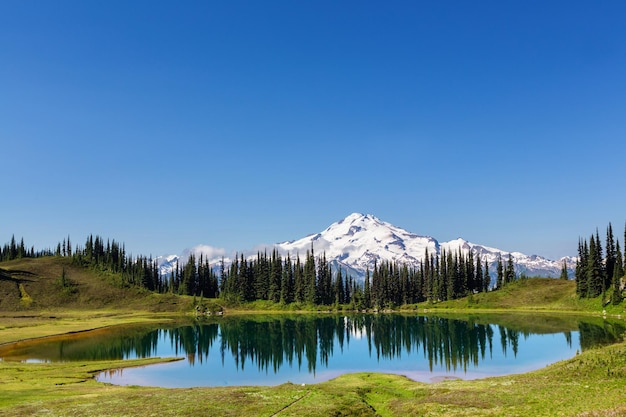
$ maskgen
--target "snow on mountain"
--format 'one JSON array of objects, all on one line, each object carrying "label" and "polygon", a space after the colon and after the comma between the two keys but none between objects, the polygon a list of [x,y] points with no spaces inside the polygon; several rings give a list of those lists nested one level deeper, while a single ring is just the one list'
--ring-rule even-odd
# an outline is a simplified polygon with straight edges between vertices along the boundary
[{"label": "snow on mountain", "polygon": [[327,260],[348,270],[358,272],[358,276],[364,276],[366,269],[373,270],[376,262],[386,261],[395,261],[412,265],[417,265],[427,249],[431,253],[435,253],[440,249],[437,241],[431,237],[417,235],[383,221],[371,215],[354,213],[344,219],[331,225],[320,233],[294,241],[281,243],[274,246],[282,252],[294,254],[299,253],[302,257],[312,246],[315,254],[320,255],[325,252]]},{"label": "snow on mountain", "polygon": [[[374,266],[384,261],[404,263],[416,269],[427,253],[441,255],[442,251],[467,253],[472,250],[475,260],[479,254],[482,262],[488,261],[490,274],[495,277],[498,257],[500,256],[505,264],[508,260],[509,252],[498,249],[469,242],[461,238],[440,244],[435,238],[428,236],[420,236],[381,220],[370,214],[353,213],[342,220],[332,224],[323,231],[297,240],[279,243],[273,246],[282,254],[299,255],[302,260],[312,248],[316,256],[324,254],[335,271],[340,267],[349,274],[359,279],[363,279],[367,269],[373,270]],[[573,276],[576,258],[568,257],[555,261],[536,255],[528,255],[518,252],[510,252],[517,274],[532,276],[559,277],[564,259],[568,265],[570,276]],[[173,255],[157,258],[162,275],[168,274],[175,269],[178,262],[184,263],[192,252],[198,260],[201,254],[214,266],[218,265],[224,255],[224,250],[202,245],[184,251],[180,256]],[[230,264],[230,259],[224,258],[226,264]]]},{"label": "snow on mountain", "polygon": [[[465,254],[472,250],[475,259],[480,253],[481,262],[488,261],[491,274],[495,275],[498,256],[502,257],[503,263],[508,260],[509,252],[468,242],[461,238],[440,244],[434,237],[417,235],[367,214],[353,213],[344,219],[331,225],[320,233],[294,241],[277,244],[276,247],[284,253],[298,253],[303,255],[312,247],[317,255],[325,253],[327,260],[336,267],[341,267],[360,278],[364,277],[366,268],[373,269],[376,262],[386,261],[404,263],[417,268],[428,250],[428,254],[437,254],[441,255],[442,251],[451,252],[461,251]],[[517,273],[529,276],[559,277],[561,271],[563,260],[566,259],[571,276],[576,262],[575,258],[568,257],[557,261],[553,261],[537,255],[528,255],[518,252],[510,252]]]},{"label": "snow on mountain", "polygon": [[490,275],[495,275],[497,272],[497,264],[499,256],[505,266],[510,253],[513,262],[515,271],[517,275],[552,277],[556,277],[560,276],[564,259],[566,262],[571,275],[575,267],[576,259],[571,257],[566,257],[559,260],[555,261],[536,255],[528,255],[518,252],[509,252],[498,249],[476,244],[466,241],[459,237],[458,239],[442,243],[441,248],[447,252],[455,253],[459,251],[465,255],[472,251],[475,261],[480,254],[481,264],[487,261],[489,265]]},{"label": "snow on mountain", "polygon": [[176,268],[178,266],[183,266],[187,261],[192,253],[195,257],[197,262],[201,259],[206,260],[213,266],[220,264],[223,257],[225,264],[230,264],[231,260],[225,256],[225,250],[221,248],[217,248],[206,245],[198,245],[183,251],[182,255],[174,255],[160,256],[156,258],[157,264],[161,275],[169,276]]}]

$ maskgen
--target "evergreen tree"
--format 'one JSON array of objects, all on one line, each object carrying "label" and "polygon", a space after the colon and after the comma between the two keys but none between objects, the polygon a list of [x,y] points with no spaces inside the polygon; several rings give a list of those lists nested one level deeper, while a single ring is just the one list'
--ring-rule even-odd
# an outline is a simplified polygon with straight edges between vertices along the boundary
[{"label": "evergreen tree", "polygon": [[603,289],[608,289],[611,285],[613,279],[613,275],[616,261],[616,250],[612,227],[610,222],[607,228],[606,239],[606,256],[604,260],[604,276]]},{"label": "evergreen tree", "polygon": [[370,278],[370,272],[369,267],[367,267],[366,272],[366,274],[364,284],[364,308],[368,309],[372,307],[371,291]]},{"label": "evergreen tree", "polygon": [[564,280],[568,280],[569,276],[568,277],[568,272],[566,260],[564,258],[561,271],[560,279]]},{"label": "evergreen tree", "polygon": [[515,281],[515,273],[514,266],[511,253],[509,253],[507,263],[505,275],[505,283],[509,283]]},{"label": "evergreen tree", "polygon": [[589,246],[589,255],[587,271],[587,281],[588,285],[587,292],[587,297],[594,298],[598,296],[604,292],[604,277],[602,263],[602,250],[598,238],[591,235]]},{"label": "evergreen tree", "polygon": [[501,289],[504,283],[504,274],[503,265],[502,261],[501,254],[498,254],[497,267],[497,276],[496,287],[497,289]]},{"label": "evergreen tree", "polygon": [[491,277],[489,271],[489,267],[488,262],[489,261],[485,260],[485,268],[484,275],[483,288],[484,292],[488,291],[491,284]]},{"label": "evergreen tree", "polygon": [[581,239],[579,239],[578,248],[578,255],[576,263],[575,271],[576,291],[578,297],[582,298],[587,297],[588,289],[588,275],[587,271],[588,267],[588,255],[586,243]]},{"label": "evergreen tree", "polygon": [[293,269],[290,258],[288,253],[282,269],[281,291],[280,298],[280,302],[286,304],[290,303],[294,301],[294,278]]},{"label": "evergreen tree", "polygon": [[224,257],[222,256],[220,264],[220,273],[219,290],[220,294],[224,294],[226,290],[227,286],[228,278],[226,271]]},{"label": "evergreen tree", "polygon": [[344,304],[346,300],[344,285],[341,267],[340,267],[336,275],[334,284],[335,304],[339,305],[340,304]]},{"label": "evergreen tree", "polygon": [[479,292],[485,291],[484,288],[484,279],[482,267],[482,263],[481,258],[479,253],[477,253],[476,260],[475,282],[475,290]]},{"label": "evergreen tree", "polygon": [[272,256],[270,268],[270,286],[268,296],[270,300],[276,303],[280,301],[281,297],[282,269],[282,259],[275,248],[272,253]]},{"label": "evergreen tree", "polygon": [[611,302],[615,305],[621,303],[622,299],[621,288],[622,290],[622,278],[624,275],[624,270],[622,257],[618,241],[616,245],[616,259],[614,267],[612,281],[613,290]]},{"label": "evergreen tree", "polygon": [[302,265],[300,260],[299,255],[297,255],[295,268],[294,269],[294,300],[299,303],[305,302],[305,292],[306,285],[304,273],[304,269]]},{"label": "evergreen tree", "polygon": [[316,304],[316,274],[315,261],[313,249],[313,245],[312,244],[311,251],[307,251],[307,255],[304,267],[304,301],[311,304]]}]

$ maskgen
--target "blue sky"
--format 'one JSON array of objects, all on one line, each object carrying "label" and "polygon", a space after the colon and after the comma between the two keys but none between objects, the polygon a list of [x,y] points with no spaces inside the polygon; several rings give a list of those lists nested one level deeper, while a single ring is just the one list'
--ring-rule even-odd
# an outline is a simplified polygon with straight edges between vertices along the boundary
[{"label": "blue sky", "polygon": [[295,239],[320,230],[353,212],[369,213],[410,231],[444,241],[460,237],[489,246],[555,258],[576,253],[577,239],[611,223],[622,242],[626,201],[626,3],[620,1],[450,1],[446,2],[294,1],[82,1],[3,0],[0,7],[0,241],[7,242],[13,234],[38,248],[52,246],[69,234],[79,244],[91,233],[123,241],[132,253],[162,255],[200,244],[241,251],[259,244]]}]

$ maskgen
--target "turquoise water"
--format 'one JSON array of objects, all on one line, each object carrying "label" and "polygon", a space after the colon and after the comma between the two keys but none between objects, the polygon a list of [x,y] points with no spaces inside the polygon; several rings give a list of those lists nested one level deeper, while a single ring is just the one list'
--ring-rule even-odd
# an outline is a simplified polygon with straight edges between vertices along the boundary
[{"label": "turquoise water", "polygon": [[379,315],[356,315],[241,317],[225,317],[205,322],[170,324],[158,327],[123,327],[69,337],[24,344],[21,349],[14,349],[3,360],[58,361],[128,359],[150,357],[179,357],[183,360],[168,363],[106,372],[98,376],[98,380],[115,384],[172,387],[249,385],[276,385],[287,382],[306,384],[321,382],[345,373],[367,371],[400,374],[418,381],[430,382],[446,378],[470,379],[525,372],[574,356],[577,352],[592,346],[616,342],[624,332],[623,324],[602,322],[598,324],[570,318],[562,320],[545,317],[521,316],[512,321],[509,316],[500,319],[450,318],[431,316],[383,314]]}]

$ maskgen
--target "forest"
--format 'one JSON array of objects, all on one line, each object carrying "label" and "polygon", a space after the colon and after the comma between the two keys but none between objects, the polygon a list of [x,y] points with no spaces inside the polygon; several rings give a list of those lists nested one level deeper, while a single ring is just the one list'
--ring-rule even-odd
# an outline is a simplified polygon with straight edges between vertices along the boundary
[{"label": "forest", "polygon": [[[594,298],[602,295],[603,304],[610,302],[617,306],[623,299],[624,284],[623,279],[625,273],[622,254],[620,248],[619,240],[615,240],[610,222],[607,228],[605,246],[606,250],[604,254],[598,230],[587,239],[580,239],[578,245],[578,259],[575,272],[576,292],[580,298]],[[624,236],[626,242],[626,226]],[[610,300],[608,295],[610,292]]]},{"label": "forest", "polygon": [[[363,280],[358,280],[326,260],[325,253],[316,256],[312,246],[301,260],[300,254],[283,256],[275,249],[270,252],[259,252],[251,258],[238,253],[232,262],[221,261],[213,265],[203,256],[190,255],[186,262],[179,262],[170,274],[161,274],[156,260],[142,255],[134,256],[126,251],[124,244],[97,236],[90,235],[83,245],[72,246],[69,236],[57,244],[56,248],[37,251],[32,247],[27,249],[22,238],[18,244],[14,236],[0,250],[0,261],[22,258],[48,256],[69,258],[73,265],[119,274],[121,287],[137,287],[160,293],[169,293],[207,298],[220,298],[231,303],[243,303],[264,300],[284,304],[293,303],[330,306],[348,306],[352,309],[384,309],[422,302],[437,302],[461,298],[473,294],[501,289],[509,283],[526,277],[516,275],[512,258],[498,260],[493,283],[487,260],[482,261],[479,254],[444,251],[440,254],[426,252],[418,268],[395,262],[382,262],[367,270]],[[578,297],[592,298],[608,294],[615,305],[622,301],[624,266],[619,242],[614,239],[612,227],[609,223],[606,240],[606,256],[604,256],[598,231],[587,240],[579,239],[575,278]],[[565,263],[560,278],[568,279]]]}]

